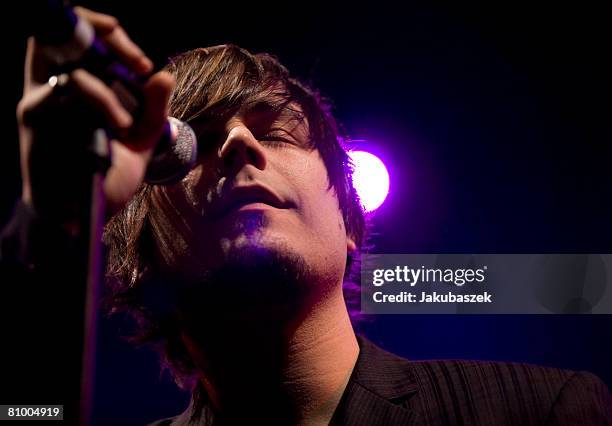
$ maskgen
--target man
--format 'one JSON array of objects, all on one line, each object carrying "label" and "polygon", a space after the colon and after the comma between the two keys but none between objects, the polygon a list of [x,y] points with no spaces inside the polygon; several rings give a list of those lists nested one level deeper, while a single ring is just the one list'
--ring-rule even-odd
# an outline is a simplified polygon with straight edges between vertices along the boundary
[{"label": "man", "polygon": [[[79,185],[58,203],[47,199],[49,189],[37,152],[51,126],[39,116],[76,105],[90,105],[123,140],[113,142],[113,161],[104,187],[111,207],[118,212],[108,224],[105,237],[109,250],[109,309],[128,312],[136,321],[135,340],[153,344],[179,384],[192,390],[193,400],[184,414],[157,424],[425,424],[605,424],[612,421],[612,401],[606,387],[593,375],[526,365],[461,361],[410,362],[381,350],[354,333],[343,292],[365,235],[364,217],[350,181],[350,168],[333,119],[320,96],[294,79],[272,56],[253,54],[231,45],[191,51],[177,57],[165,71],[150,77],[145,88],[146,106],[144,116],[135,121],[108,87],[82,69],[68,76],[69,100],[45,83],[50,76],[31,64],[44,60],[31,42],[24,94],[19,110],[25,188],[20,211],[5,235],[3,257],[13,264],[43,257],[46,251],[22,249],[37,238],[27,227],[50,218],[56,232],[78,238],[83,229],[78,219]],[[164,187],[141,184],[151,150],[165,116],[169,97],[169,114],[190,123],[198,134],[200,153],[196,167],[178,184]],[[78,14],[92,22],[99,34],[136,72],[149,73],[151,65],[112,18],[81,9]],[[41,261],[28,264],[39,269]]]}]

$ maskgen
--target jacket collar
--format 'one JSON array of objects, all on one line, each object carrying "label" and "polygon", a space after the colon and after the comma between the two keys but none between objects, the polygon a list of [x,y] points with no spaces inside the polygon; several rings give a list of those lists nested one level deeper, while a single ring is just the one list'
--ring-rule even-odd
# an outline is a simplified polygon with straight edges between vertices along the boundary
[{"label": "jacket collar", "polygon": [[380,348],[362,336],[357,336],[360,349],[359,356],[354,370],[351,379],[380,397],[391,400],[400,399],[417,391],[417,382],[410,362]]},{"label": "jacket collar", "polygon": [[335,425],[382,425],[397,424],[408,425],[416,423],[412,412],[403,403],[417,393],[417,384],[409,361],[385,351],[362,337],[357,336],[360,349],[358,359],[344,394],[330,424]]},{"label": "jacket collar", "polygon": [[[410,362],[380,348],[359,334],[357,338],[360,349],[358,358],[344,393],[329,425],[384,425],[395,424],[408,425],[415,424],[413,413],[403,403],[416,394],[418,387]],[[172,422],[172,426],[185,426],[195,424],[190,422],[193,406],[193,399],[189,408]],[[212,414],[209,407],[205,407],[201,415],[198,425],[207,425],[212,424]]]}]

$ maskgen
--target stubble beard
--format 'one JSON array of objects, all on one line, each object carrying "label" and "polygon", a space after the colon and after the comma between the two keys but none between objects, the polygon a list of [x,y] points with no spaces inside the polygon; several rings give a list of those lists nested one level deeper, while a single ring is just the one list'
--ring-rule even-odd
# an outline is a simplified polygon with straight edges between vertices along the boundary
[{"label": "stubble beard", "polygon": [[269,316],[278,320],[295,315],[302,310],[312,291],[315,279],[313,272],[303,255],[297,253],[282,241],[269,241],[264,236],[265,229],[268,224],[265,215],[257,213],[241,215],[240,219],[232,223],[227,241],[221,241],[222,246],[223,260],[218,266],[201,269],[196,277],[183,280],[177,288],[179,308],[184,318],[200,321],[204,317],[228,320],[251,316],[262,318]]}]

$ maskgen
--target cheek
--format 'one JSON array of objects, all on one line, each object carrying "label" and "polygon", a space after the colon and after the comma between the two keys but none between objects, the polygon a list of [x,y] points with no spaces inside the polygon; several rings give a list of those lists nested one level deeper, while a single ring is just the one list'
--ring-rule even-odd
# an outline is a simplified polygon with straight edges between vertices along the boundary
[{"label": "cheek", "polygon": [[299,161],[287,161],[283,164],[292,164],[291,169],[287,168],[286,172],[293,185],[293,193],[297,195],[298,213],[302,225],[305,229],[317,243],[325,248],[322,252],[334,251],[346,254],[346,233],[342,216],[334,189],[329,187],[329,182],[327,176],[327,170],[318,152],[314,151],[305,156]]},{"label": "cheek", "polygon": [[299,192],[304,199],[303,205],[306,213],[320,221],[333,225],[334,228],[338,228],[338,217],[342,222],[338,201],[334,189],[330,187],[327,170],[319,154],[315,152],[308,156],[303,165],[296,178],[300,180],[301,188]]},{"label": "cheek", "polygon": [[307,153],[301,152],[294,152],[286,158],[281,159],[278,164],[282,169],[282,174],[287,177],[287,180],[292,187],[291,192],[296,198],[297,203],[299,207],[299,212],[303,217],[308,222],[320,215],[329,214],[329,210],[336,208],[338,202],[334,200],[333,191],[328,191],[329,182],[328,182],[326,169],[321,159],[316,151]]}]

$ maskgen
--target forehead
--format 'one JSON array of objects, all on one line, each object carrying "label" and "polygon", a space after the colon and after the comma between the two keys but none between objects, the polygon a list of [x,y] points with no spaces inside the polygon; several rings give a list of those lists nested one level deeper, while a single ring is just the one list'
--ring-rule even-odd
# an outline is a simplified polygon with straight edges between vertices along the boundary
[{"label": "forehead", "polygon": [[269,99],[264,99],[244,106],[231,118],[237,118],[243,120],[246,124],[257,125],[273,124],[282,125],[292,125],[294,126],[307,124],[305,115],[301,106],[296,101],[292,101]]}]

